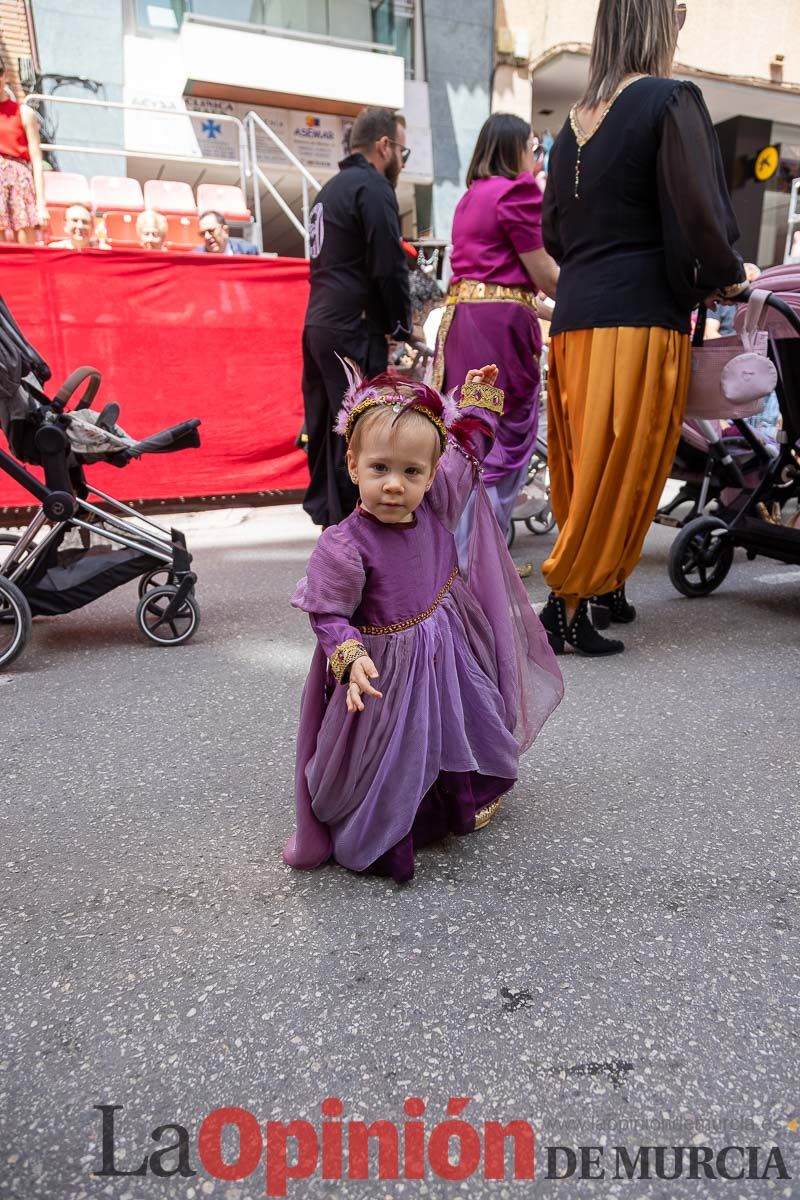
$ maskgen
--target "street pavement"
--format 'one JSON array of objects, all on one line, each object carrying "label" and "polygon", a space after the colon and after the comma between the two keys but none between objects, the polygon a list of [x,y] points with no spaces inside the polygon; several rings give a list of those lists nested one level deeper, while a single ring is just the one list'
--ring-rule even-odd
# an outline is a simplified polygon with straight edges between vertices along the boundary
[{"label": "street pavement", "polygon": [[[316,536],[298,506],[182,516],[195,555],[203,624],[193,644],[163,651],[137,636],[133,585],[71,616],[35,621],[32,643],[0,680],[2,721],[0,977],[0,1196],[27,1200],[253,1198],[265,1195],[264,1160],[244,1182],[214,1180],[199,1161],[197,1134],[203,1118],[221,1105],[248,1109],[259,1124],[306,1119],[319,1131],[326,1096],[343,1101],[343,1121],[384,1119],[402,1128],[407,1097],[423,1099],[426,1137],[443,1121],[450,1097],[472,1098],[462,1117],[482,1135],[484,1121],[529,1121],[536,1133],[536,1182],[473,1178],[384,1181],[323,1181],[319,1175],[286,1185],[294,1197],[659,1197],[800,1197],[800,1127],[797,793],[800,570],[762,560],[738,560],[718,593],[692,602],[675,593],[665,573],[671,531],[654,527],[629,591],[641,614],[625,633],[626,653],[607,662],[565,658],[566,699],[522,764],[520,783],[485,831],[420,852],[415,879],[404,887],[330,866],[313,873],[292,873],[280,860],[293,818],[293,748],[301,688],[313,646],[308,622],[287,603]],[[616,1147],[711,1146],[756,1146],[759,1176],[776,1144],[790,1178],[742,1179],[642,1179],[615,1178]],[[130,1171],[179,1135],[149,1136],[157,1126],[179,1123],[188,1129],[190,1176],[102,1176],[99,1105],[117,1105],[116,1166]],[[561,1184],[547,1177],[549,1146],[572,1148],[578,1169]],[[513,555],[540,564],[553,541],[520,530]],[[597,1182],[581,1178],[581,1147],[593,1147],[607,1174]],[[546,595],[537,570],[525,584],[537,605]],[[230,1129],[223,1143],[229,1162],[238,1156]],[[169,1171],[179,1164],[175,1153],[154,1161]],[[554,1158],[562,1175],[570,1157],[561,1150]],[[735,1175],[743,1159],[724,1160]]]}]

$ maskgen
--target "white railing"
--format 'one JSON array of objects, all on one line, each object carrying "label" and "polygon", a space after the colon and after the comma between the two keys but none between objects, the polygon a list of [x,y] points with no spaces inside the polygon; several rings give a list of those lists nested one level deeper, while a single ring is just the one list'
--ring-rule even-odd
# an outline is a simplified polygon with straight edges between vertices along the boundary
[{"label": "white railing", "polygon": [[[114,146],[101,147],[61,143],[42,143],[42,150],[47,151],[133,158],[156,159],[165,161],[233,167],[238,168],[242,191],[246,192],[246,181],[248,172],[247,143],[243,122],[237,117],[215,113],[208,113],[215,121],[234,124],[237,128],[238,158],[222,158],[205,156],[201,154],[178,154],[145,148],[140,149]],[[41,93],[32,93],[26,97],[25,103],[35,108],[36,102],[59,105],[76,105],[85,107],[144,113],[154,117],[187,120],[204,114],[194,110],[174,110],[102,100],[91,100],[80,97],[67,97],[53,96]]]},{"label": "white railing", "polygon": [[[237,169],[243,194],[247,196],[248,180],[252,180],[252,205],[257,246],[263,251],[263,227],[260,184],[266,190],[303,240],[305,257],[309,258],[309,242],[308,229],[310,190],[317,193],[322,185],[268,124],[255,111],[250,111],[243,120],[235,116],[202,110],[170,109],[77,97],[61,97],[34,92],[24,101],[35,108],[38,103],[81,106],[147,114],[155,117],[188,120],[208,116],[221,123],[225,122],[236,126],[238,153],[236,158],[211,157],[201,154],[179,154],[146,147],[94,146],[60,142],[42,142],[42,149],[46,151],[186,163]],[[258,160],[256,135],[258,131],[270,139],[287,163],[300,176],[302,215],[300,219],[266,174]]]},{"label": "white railing", "polygon": [[[263,231],[259,182],[263,185],[303,239],[305,258],[310,256],[308,227],[309,219],[309,185],[316,193],[322,187],[319,182],[270,127],[255,111],[249,111],[245,118],[249,142],[249,164],[253,180],[253,208],[258,242],[263,246]],[[266,134],[292,167],[299,172],[301,180],[302,208],[302,223],[260,167],[258,162],[256,136],[257,128]]]}]

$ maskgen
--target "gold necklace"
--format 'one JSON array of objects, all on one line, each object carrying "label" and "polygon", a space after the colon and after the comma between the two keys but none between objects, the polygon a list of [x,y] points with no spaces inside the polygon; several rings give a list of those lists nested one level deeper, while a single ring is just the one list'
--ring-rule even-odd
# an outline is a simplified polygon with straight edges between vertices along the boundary
[{"label": "gold necklace", "polygon": [[597,132],[617,99],[624,90],[634,82],[647,76],[640,74],[632,77],[621,84],[611,98],[590,133],[585,133],[577,118],[578,104],[573,105],[569,113],[569,120],[577,145],[574,198],[579,199],[581,152],[583,147]]}]

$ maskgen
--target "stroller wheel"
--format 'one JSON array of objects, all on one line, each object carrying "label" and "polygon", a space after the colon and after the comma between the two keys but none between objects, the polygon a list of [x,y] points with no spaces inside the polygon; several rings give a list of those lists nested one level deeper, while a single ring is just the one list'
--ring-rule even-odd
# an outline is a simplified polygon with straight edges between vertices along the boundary
[{"label": "stroller wheel", "polygon": [[175,579],[172,570],[166,566],[162,566],[154,569],[140,577],[138,584],[138,592],[140,599],[147,593],[156,589],[175,586]]},{"label": "stroller wheel", "polygon": [[733,562],[734,545],[725,522],[713,517],[703,516],[688,523],[681,529],[672,544],[668,566],[670,579],[677,590],[688,597],[697,597],[709,594],[721,584],[727,575]]},{"label": "stroller wheel", "polygon": [[11,550],[17,543],[19,538],[14,535],[0,534],[0,571],[2,571],[3,564]]},{"label": "stroller wheel", "polygon": [[21,590],[9,580],[0,576],[0,670],[12,663],[22,651],[30,635],[32,626],[32,617],[28,602]]},{"label": "stroller wheel", "polygon": [[194,595],[189,593],[176,613],[167,616],[170,604],[179,589],[173,586],[165,586],[147,591],[140,601],[137,610],[137,622],[143,634],[151,641],[162,646],[172,646],[184,644],[194,635],[200,623],[200,611],[198,603]]},{"label": "stroller wheel", "polygon": [[508,549],[510,550],[514,543],[516,530],[515,529],[515,523],[513,519],[509,519],[508,525],[506,531],[506,538],[505,538]]},{"label": "stroller wheel", "polygon": [[538,535],[544,535],[552,531],[555,526],[555,518],[548,502],[547,507],[539,513],[526,519],[525,524],[529,531]]}]

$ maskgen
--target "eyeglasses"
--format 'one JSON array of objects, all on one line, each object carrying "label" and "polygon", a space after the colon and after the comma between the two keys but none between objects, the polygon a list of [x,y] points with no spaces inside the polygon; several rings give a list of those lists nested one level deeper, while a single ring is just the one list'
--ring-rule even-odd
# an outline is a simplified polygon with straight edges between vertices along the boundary
[{"label": "eyeglasses", "polygon": [[687,8],[686,4],[677,4],[674,11],[676,28],[680,32],[683,28],[685,24],[687,13]]},{"label": "eyeglasses", "polygon": [[406,164],[411,154],[411,150],[408,146],[403,146],[398,142],[392,139],[387,139],[389,144],[400,148],[401,154],[401,161],[404,166]]}]

